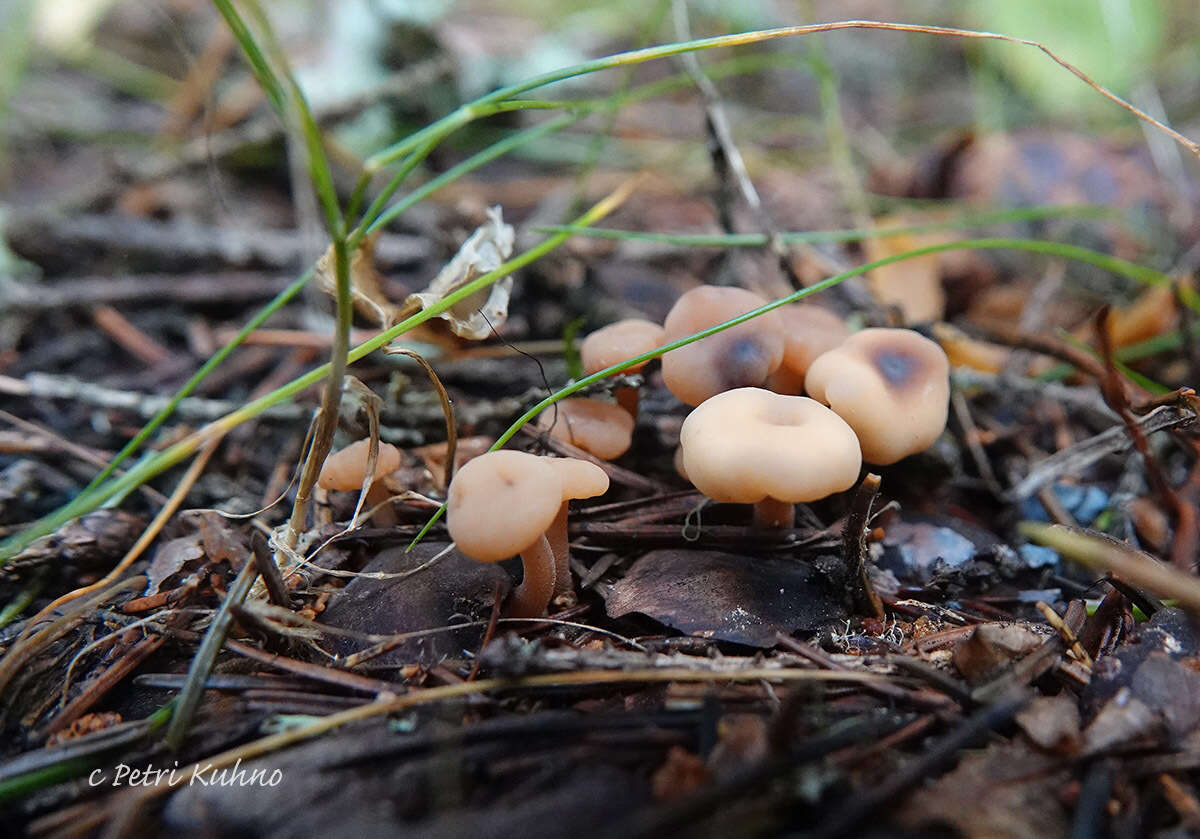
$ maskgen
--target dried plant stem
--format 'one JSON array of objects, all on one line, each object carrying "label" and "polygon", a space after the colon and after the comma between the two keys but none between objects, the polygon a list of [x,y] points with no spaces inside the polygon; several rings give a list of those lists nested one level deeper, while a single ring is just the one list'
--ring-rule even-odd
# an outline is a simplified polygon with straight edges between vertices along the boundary
[{"label": "dried plant stem", "polygon": [[454,473],[457,444],[456,423],[452,404],[448,393],[433,367],[422,355],[411,349],[390,346],[383,349],[386,355],[402,355],[412,359],[421,366],[428,376],[438,395],[442,408],[447,429],[446,462],[444,470],[443,487],[448,489]]}]

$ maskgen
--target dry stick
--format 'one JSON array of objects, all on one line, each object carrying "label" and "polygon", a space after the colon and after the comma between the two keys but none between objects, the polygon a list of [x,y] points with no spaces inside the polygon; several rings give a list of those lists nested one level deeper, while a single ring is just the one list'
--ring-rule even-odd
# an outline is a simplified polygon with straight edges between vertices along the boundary
[{"label": "dry stick", "polygon": [[995,728],[1007,722],[1030,701],[1031,696],[1024,690],[999,699],[995,704],[982,708],[934,744],[927,752],[898,771],[887,776],[882,782],[855,795],[810,833],[804,835],[812,839],[831,839],[849,833],[882,806],[907,789],[926,781],[960,758],[963,749],[977,742]]},{"label": "dry stick", "polygon": [[55,639],[39,641],[40,635],[32,633],[35,627],[61,605],[112,584],[141,554],[158,535],[162,528],[177,510],[198,478],[222,439],[223,434],[212,439],[201,449],[167,502],[118,564],[107,574],[96,582],[64,594],[51,602],[29,621],[27,627],[0,662],[0,694],[2,694],[13,674],[6,667],[10,661],[22,662]]},{"label": "dry stick", "polygon": [[251,537],[252,556],[265,585],[270,602],[283,608],[290,608],[292,603],[281,573],[271,552],[265,536],[260,531],[255,530]]},{"label": "dry stick", "polygon": [[1174,513],[1176,524],[1175,538],[1172,543],[1171,562],[1178,567],[1188,569],[1194,568],[1197,561],[1197,548],[1200,538],[1196,507],[1185,502],[1172,487],[1160,463],[1151,450],[1148,442],[1130,408],[1130,403],[1120,375],[1114,363],[1112,340],[1108,325],[1110,306],[1104,305],[1097,314],[1095,325],[1105,369],[1101,382],[1101,392],[1108,406],[1120,416],[1137,450],[1142,457],[1150,486],[1163,504]]},{"label": "dry stick", "polygon": [[1130,585],[1145,589],[1163,599],[1173,599],[1183,608],[1200,616],[1200,578],[1158,560],[1146,553],[1099,533],[1085,530],[1033,522],[1024,522],[1019,525],[1020,533],[1035,542],[1052,548],[1065,557],[1094,570],[1110,573]]},{"label": "dry stick", "polygon": [[[1090,438],[1081,441],[1046,458],[1033,467],[1029,474],[1007,493],[1009,500],[1021,500],[1034,494],[1039,489],[1063,475],[1075,474],[1109,454],[1121,452],[1129,448],[1132,444],[1127,428],[1113,427]],[[1134,422],[1143,435],[1195,422],[1196,412],[1163,405]]]},{"label": "dry stick", "polygon": [[407,690],[407,685],[372,678],[348,671],[319,665],[274,654],[235,640],[227,640],[225,644],[226,649],[266,665],[310,679],[323,682],[347,689],[373,694],[400,694]]},{"label": "dry stick", "polygon": [[881,477],[869,472],[858,486],[843,533],[843,557],[860,584],[851,595],[857,607],[880,619],[886,618],[883,606],[870,581],[867,563],[868,551],[866,535],[871,508],[881,485]]},{"label": "dry stick", "polygon": [[[67,439],[50,430],[3,410],[0,410],[0,419],[26,431],[31,434],[42,437],[57,447],[88,463],[103,468],[107,467],[109,461],[93,450],[86,448]],[[151,486],[143,485],[138,488],[152,501],[157,504],[167,504],[167,498]],[[118,474],[124,474],[124,470],[118,470]]]},{"label": "dry stick", "polygon": [[166,731],[164,740],[170,749],[178,750],[182,745],[192,718],[202,698],[205,683],[233,621],[232,607],[244,599],[258,576],[255,563],[248,559],[230,587],[211,623],[203,641],[192,660],[183,689],[178,697],[176,707]]},{"label": "dry stick", "polygon": [[446,461],[444,472],[444,487],[449,488],[454,473],[457,444],[456,423],[451,400],[443,384],[431,364],[421,355],[413,350],[401,347],[387,346],[383,352],[388,355],[403,355],[416,361],[426,373],[439,396],[447,428]]},{"label": "dry stick", "polygon": [[39,651],[63,636],[91,609],[122,592],[133,589],[145,584],[147,578],[139,576],[122,581],[101,592],[94,597],[77,604],[71,609],[48,625],[29,636],[23,643],[15,644],[0,661],[0,697],[15,674]]},{"label": "dry stick", "polygon": [[[722,193],[718,208],[722,228],[728,233],[735,232],[730,204],[728,200],[729,184],[731,177],[746,204],[751,210],[761,231],[767,235],[769,250],[776,256],[780,269],[795,291],[804,287],[793,267],[788,252],[750,177],[743,158],[732,137],[732,133],[716,86],[704,72],[695,53],[687,52],[678,57],[701,94],[705,109],[705,126],[710,139],[709,150]],[[672,4],[677,33],[681,40],[691,40],[686,2],[675,0]]]},{"label": "dry stick", "polygon": [[165,642],[166,637],[162,635],[145,637],[114,664],[106,669],[87,684],[79,695],[69,702],[51,722],[38,735],[38,739],[50,736],[70,725],[96,703],[112,688],[136,668]]}]

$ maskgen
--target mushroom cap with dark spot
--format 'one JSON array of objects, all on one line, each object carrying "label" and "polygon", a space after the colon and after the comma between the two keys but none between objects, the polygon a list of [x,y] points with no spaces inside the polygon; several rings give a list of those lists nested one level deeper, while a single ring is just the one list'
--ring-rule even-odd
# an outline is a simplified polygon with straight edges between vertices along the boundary
[{"label": "mushroom cap with dark spot", "polygon": [[[663,378],[669,390],[685,404],[697,405],[719,393],[736,388],[762,385],[781,364],[784,353],[784,328],[780,316],[774,310],[749,321],[665,354],[662,359]],[[666,342],[674,341],[766,305],[767,299],[747,290],[729,287],[699,286],[681,296],[668,315],[664,324]]]},{"label": "mushroom cap with dark spot", "polygon": [[[369,440],[365,439],[355,442],[327,457],[317,481],[318,487],[328,490],[353,491],[361,488],[365,476],[369,452]],[[400,468],[402,461],[402,455],[396,447],[381,441],[379,444],[373,480],[378,480]]]},{"label": "mushroom cap with dark spot", "polygon": [[680,435],[683,466],[689,479],[700,491],[717,502],[756,503],[769,497],[784,502],[811,502],[848,489],[857,481],[862,459],[857,438],[849,425],[828,408],[807,397],[782,395],[758,388],[741,388],[718,394],[697,407],[684,421]]},{"label": "mushroom cap with dark spot", "polygon": [[[606,326],[589,334],[584,340],[580,348],[580,355],[585,373],[590,375],[661,346],[664,342],[664,328],[652,321],[641,319],[625,319]],[[646,365],[641,364],[629,367],[627,372],[635,372]]]},{"label": "mushroom cap with dark spot", "polygon": [[630,448],[635,422],[633,417],[617,404],[588,398],[568,398],[546,408],[536,419],[536,427],[547,431],[554,438],[564,441],[604,460],[612,460],[624,454]]},{"label": "mushroom cap with dark spot", "polygon": [[454,476],[447,496],[447,523],[450,535],[462,553],[479,561],[496,562],[521,553],[543,535],[555,518],[562,502],[562,484],[557,471],[541,457],[523,452],[503,450],[480,455],[463,465]]},{"label": "mushroom cap with dark spot", "polygon": [[866,329],[853,335],[837,348],[822,355],[810,366],[804,387],[812,397],[828,405],[854,429],[861,443],[864,459],[869,463],[887,465],[928,448],[945,429],[948,414],[949,394],[949,365],[946,354],[937,344],[909,329]]}]

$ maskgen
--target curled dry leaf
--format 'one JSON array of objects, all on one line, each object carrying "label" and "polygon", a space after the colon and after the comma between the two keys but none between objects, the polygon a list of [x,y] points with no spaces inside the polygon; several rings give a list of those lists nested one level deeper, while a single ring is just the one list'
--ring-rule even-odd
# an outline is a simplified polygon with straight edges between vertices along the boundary
[{"label": "curled dry leaf", "polygon": [[[380,328],[386,329],[395,322],[398,309],[382,291],[382,278],[374,264],[374,250],[378,237],[378,233],[367,236],[350,257],[349,271],[352,299],[356,308],[362,316],[378,322]],[[315,267],[315,276],[320,289],[336,298],[336,271],[332,244],[320,258]]]},{"label": "curled dry leaf", "polygon": [[[440,272],[428,288],[407,298],[406,306],[415,306],[420,310],[430,307],[474,279],[498,268],[512,253],[515,240],[515,228],[503,222],[501,207],[489,208],[487,221],[466,240],[456,255]],[[481,340],[489,336],[494,328],[498,329],[506,320],[508,303],[513,281],[511,276],[507,276],[463,299],[438,316],[447,321],[455,335],[471,340]]]}]

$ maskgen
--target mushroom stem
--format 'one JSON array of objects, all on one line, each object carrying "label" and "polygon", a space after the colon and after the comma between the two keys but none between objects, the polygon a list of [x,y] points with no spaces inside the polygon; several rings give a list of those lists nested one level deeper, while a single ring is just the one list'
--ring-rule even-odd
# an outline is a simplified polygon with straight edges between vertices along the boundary
[{"label": "mushroom stem", "polygon": [[789,529],[793,527],[795,519],[794,514],[794,504],[778,500],[770,497],[766,497],[754,505],[754,523],[755,527]]},{"label": "mushroom stem", "polygon": [[510,597],[507,611],[510,617],[540,617],[546,614],[547,608],[554,592],[556,576],[554,554],[544,533],[521,553],[524,573],[523,581]]},{"label": "mushroom stem", "polygon": [[391,493],[383,484],[381,480],[376,479],[372,481],[365,497],[364,506],[369,510],[373,510],[370,516],[370,522],[377,527],[391,527],[397,525],[399,520],[394,509],[390,503],[386,503],[391,497]]},{"label": "mushroom stem", "polygon": [[632,387],[622,387],[614,389],[613,393],[617,404],[636,420],[638,413],[640,396],[638,388]]},{"label": "mushroom stem", "polygon": [[555,518],[547,530],[545,535],[554,556],[556,577],[553,596],[557,598],[572,591],[572,579],[569,563],[570,552],[567,527],[568,502],[564,501],[561,506]]}]

